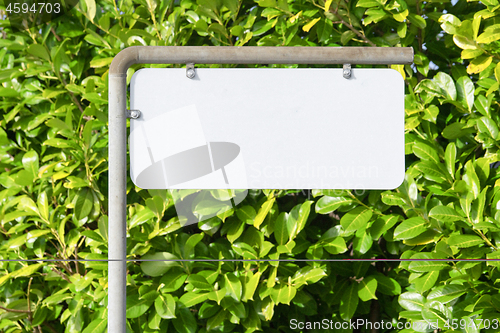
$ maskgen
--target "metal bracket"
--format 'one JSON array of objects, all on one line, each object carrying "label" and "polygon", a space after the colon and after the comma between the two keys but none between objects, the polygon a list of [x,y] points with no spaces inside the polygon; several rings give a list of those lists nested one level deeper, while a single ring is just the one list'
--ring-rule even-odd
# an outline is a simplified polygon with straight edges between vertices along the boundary
[{"label": "metal bracket", "polygon": [[138,119],[140,117],[141,113],[139,110],[127,110],[127,118],[134,119]]},{"label": "metal bracket", "polygon": [[343,64],[343,77],[346,79],[350,79],[351,77],[351,64]]},{"label": "metal bracket", "polygon": [[186,66],[186,75],[189,79],[193,79],[194,78],[196,74],[194,65],[196,64],[192,63],[187,63]]}]

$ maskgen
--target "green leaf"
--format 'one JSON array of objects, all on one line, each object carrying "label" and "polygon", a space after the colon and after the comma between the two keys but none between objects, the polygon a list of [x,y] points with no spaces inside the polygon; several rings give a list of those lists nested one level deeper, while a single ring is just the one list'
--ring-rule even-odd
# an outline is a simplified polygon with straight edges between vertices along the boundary
[{"label": "green leaf", "polygon": [[474,50],[478,47],[477,46],[476,42],[473,40],[471,36],[468,36],[454,35],[453,38],[454,43],[459,47],[464,50]]},{"label": "green leaf", "polygon": [[10,272],[10,277],[12,278],[21,277],[30,276],[35,273],[38,269],[42,267],[45,264],[32,264],[26,266],[11,273]]},{"label": "green leaf", "polygon": [[179,266],[179,263],[172,260],[179,260],[176,256],[170,253],[166,252],[159,252],[154,254],[148,254],[143,256],[142,259],[155,260],[153,261],[145,261],[141,262],[141,270],[147,275],[155,277],[156,276],[160,276],[166,273],[170,269],[175,266]]},{"label": "green leaf", "polygon": [[39,169],[39,157],[37,152],[33,150],[29,151],[23,155],[22,162],[24,169],[31,174],[33,178],[37,178]]},{"label": "green leaf", "polygon": [[224,226],[221,232],[227,229],[227,239],[232,243],[233,243],[240,237],[244,230],[245,226],[245,222],[241,221],[237,219],[230,219],[226,222],[225,222]]},{"label": "green leaf", "polygon": [[64,304],[63,301],[74,298],[73,297],[73,295],[69,294],[55,294],[49,296],[43,300],[42,304],[46,306],[57,304]]},{"label": "green leaf", "polygon": [[388,230],[394,226],[398,221],[399,219],[399,215],[383,215],[385,216],[379,218],[371,225],[370,230],[369,228],[372,238],[372,239],[377,240]]},{"label": "green leaf", "polygon": [[366,225],[372,216],[372,212],[371,209],[363,207],[358,207],[346,213],[341,219],[340,222],[346,234],[352,233],[356,231]]},{"label": "green leaf", "polygon": [[408,204],[399,193],[395,193],[390,191],[382,193],[381,198],[383,203],[387,205],[394,206],[398,206],[402,207],[404,206],[408,206]]},{"label": "green leaf", "polygon": [[367,8],[374,7],[378,7],[380,6],[379,2],[378,2],[374,0],[359,0],[356,5],[356,7],[362,7]]},{"label": "green leaf", "polygon": [[87,14],[90,21],[93,22],[93,20],[96,14],[96,5],[95,0],[85,0],[85,2],[87,9]]},{"label": "green leaf", "polygon": [[365,302],[371,299],[377,299],[376,295],[375,295],[377,288],[378,282],[377,284],[377,280],[374,276],[370,276],[367,278],[362,279],[358,285],[358,295],[361,300]]},{"label": "green leaf", "polygon": [[237,209],[236,212],[237,217],[242,221],[246,223],[251,225],[253,224],[257,214],[255,210],[252,206],[247,205]]},{"label": "green leaf", "polygon": [[227,315],[227,312],[224,310],[220,310],[216,315],[210,318],[207,322],[207,330],[209,331],[221,326],[225,320]]},{"label": "green leaf", "polygon": [[431,122],[436,123],[437,117],[439,113],[439,109],[437,106],[433,105],[429,105],[425,110],[424,108],[424,114],[423,119]]},{"label": "green leaf", "polygon": [[364,13],[368,16],[363,19],[363,25],[368,25],[371,23],[377,23],[389,16],[383,9],[370,8]]},{"label": "green leaf", "polygon": [[211,302],[206,302],[200,307],[199,311],[198,316],[199,314],[199,318],[204,319],[212,317],[215,314],[219,311],[221,307]]},{"label": "green leaf", "polygon": [[494,57],[490,56],[481,56],[472,60],[467,68],[467,73],[470,74],[474,74],[479,73],[486,69],[491,63]]},{"label": "green leaf", "polygon": [[461,296],[467,292],[471,287],[454,284],[449,285],[441,286],[434,289],[427,295],[427,301],[437,301],[443,303],[447,303]]},{"label": "green leaf", "polygon": [[66,91],[64,90],[56,90],[48,88],[44,90],[42,95],[44,99],[45,98],[48,99],[57,97],[58,95],[66,93]]},{"label": "green leaf", "polygon": [[221,300],[224,299],[224,298],[226,294],[226,288],[223,288],[216,291],[213,291],[208,294],[208,299],[215,301],[220,305]]},{"label": "green leaf", "polygon": [[472,108],[474,104],[474,93],[475,89],[471,79],[467,76],[463,76],[458,79],[456,86],[457,88],[457,100],[466,106],[470,113],[472,110]]},{"label": "green leaf", "polygon": [[26,196],[25,196],[21,198],[17,207],[19,210],[27,212],[31,215],[39,215],[38,207],[35,204],[33,200]]},{"label": "green leaf", "polygon": [[310,213],[310,208],[313,202],[314,201],[305,201],[304,203],[297,205],[293,208],[288,216],[287,221],[287,227],[289,235],[289,241],[292,241],[304,228]]},{"label": "green leaf", "polygon": [[74,210],[75,212],[75,216],[79,222],[87,218],[92,210],[94,197],[91,189],[87,188],[83,188],[78,191],[75,202],[75,206]]},{"label": "green leaf", "polygon": [[440,164],[440,160],[438,155],[435,149],[431,145],[424,142],[418,141],[420,142],[415,142],[412,148],[414,154],[421,159],[431,161],[439,165]]},{"label": "green leaf", "polygon": [[476,246],[482,244],[483,244],[484,241],[478,236],[474,235],[453,235],[449,237],[447,242],[449,246],[455,246],[459,248],[466,248]]},{"label": "green leaf", "polygon": [[424,218],[418,217],[414,217],[404,221],[395,229],[394,234],[394,239],[402,240],[414,238],[427,230],[428,226],[428,222],[423,219]]},{"label": "green leaf", "polygon": [[[439,183],[445,183],[448,178],[445,174],[441,172],[440,167],[433,162],[429,161],[423,161],[419,162],[414,165],[415,169],[421,172],[424,178]],[[409,208],[409,206],[406,207]]]},{"label": "green leaf", "polygon": [[401,294],[398,299],[399,304],[405,309],[411,311],[420,311],[423,309],[425,301],[423,296],[415,292],[406,292],[402,294]]},{"label": "green leaf", "polygon": [[50,58],[49,54],[44,46],[40,44],[31,44],[26,51],[30,54],[45,60],[50,62]]},{"label": "green leaf", "polygon": [[19,95],[19,93],[14,89],[10,88],[0,87],[0,97],[18,97]]},{"label": "green leaf", "polygon": [[49,209],[47,193],[45,192],[41,192],[38,197],[37,204],[41,218],[48,222],[49,218]]},{"label": "green leaf", "polygon": [[103,239],[107,242],[108,240],[108,220],[107,216],[104,215],[100,217],[98,221],[98,226],[99,232]]},{"label": "green leaf", "polygon": [[[112,62],[113,58],[114,57],[107,57],[109,58],[105,58],[93,59],[90,63],[90,67],[93,68],[99,68],[108,66]],[[87,1],[89,0],[85,0]]]},{"label": "green leaf", "polygon": [[423,293],[432,288],[435,284],[436,283],[439,276],[439,271],[432,271],[428,273],[417,279],[413,281],[418,292]]},{"label": "green leaf", "polygon": [[409,21],[414,25],[420,29],[425,29],[426,25],[426,22],[424,18],[418,15],[411,13],[410,13],[408,17]]},{"label": "green leaf", "polygon": [[208,299],[208,293],[200,293],[188,292],[184,294],[183,294],[179,300],[180,303],[185,307],[191,307],[202,302],[203,302]]},{"label": "green leaf", "polygon": [[338,254],[343,253],[347,250],[347,246],[343,237],[336,237],[331,241],[327,243],[324,244],[324,249],[331,254]]},{"label": "green leaf", "polygon": [[318,40],[320,43],[327,42],[331,37],[333,29],[333,25],[331,21],[327,19],[323,19],[325,20],[320,20],[316,25],[316,33]]},{"label": "green leaf", "polygon": [[258,3],[259,6],[262,7],[276,7],[277,5],[277,4],[276,0],[259,0]]},{"label": "green leaf", "polygon": [[223,0],[224,7],[225,6],[233,13],[237,13],[238,11],[239,5],[239,1],[237,0]]},{"label": "green leaf", "polygon": [[471,160],[468,160],[465,165],[466,173],[463,179],[466,183],[469,190],[472,194],[475,200],[478,196],[480,192],[480,182],[478,177],[475,171],[472,163]]},{"label": "green leaf", "polygon": [[129,228],[131,229],[144,223],[150,220],[155,217],[155,214],[147,207],[139,211],[134,215],[132,217],[130,220],[129,224]]},{"label": "green leaf", "polygon": [[89,323],[89,324],[83,331],[83,333],[104,333],[107,327],[107,319],[96,319]]},{"label": "green leaf", "polygon": [[353,31],[349,30],[347,30],[343,32],[341,36],[341,42],[344,46],[345,45],[353,38],[357,36],[356,35]]},{"label": "green leaf", "polygon": [[500,39],[500,24],[494,24],[496,25],[489,26],[482,34],[478,36],[477,41],[479,43],[490,43]]},{"label": "green leaf", "polygon": [[264,313],[264,318],[268,321],[270,321],[272,318],[274,314],[274,306],[275,304],[269,296],[262,301],[262,305],[261,307],[263,315]]},{"label": "green leaf", "polygon": [[373,244],[373,240],[370,233],[363,231],[360,236],[358,232],[355,237],[353,243],[353,248],[357,253],[364,254],[370,249]]},{"label": "green leaf", "polygon": [[289,305],[293,298],[295,297],[297,290],[294,286],[292,286],[284,284],[280,284],[280,285],[274,287],[271,293],[271,297],[276,305],[280,303]]},{"label": "green leaf", "polygon": [[397,295],[401,294],[401,287],[399,283],[394,279],[384,275],[380,273],[376,273],[374,276],[376,279],[378,283],[378,290],[382,293],[388,295]]},{"label": "green leaf", "polygon": [[416,272],[425,272],[438,271],[449,267],[449,266],[446,262],[440,261],[412,261],[409,265],[409,269]]},{"label": "green leaf", "polygon": [[[33,314],[33,318],[31,322],[31,325],[36,326],[40,325],[45,322],[45,320],[47,317],[49,311],[47,307],[37,307],[34,312]],[[99,333],[102,333],[102,331],[99,331]]]},{"label": "green leaf", "polygon": [[338,197],[324,196],[318,200],[315,207],[315,211],[320,214],[328,214],[334,211],[338,208],[344,205],[348,205],[352,203],[353,201],[352,199],[344,197]]},{"label": "green leaf", "polygon": [[253,222],[254,227],[258,229],[273,206],[276,199],[272,194],[270,199],[269,199],[262,205]]},{"label": "green leaf", "polygon": [[483,54],[484,52],[484,50],[480,49],[463,49],[461,54],[461,58],[464,59],[472,59],[477,57]]},{"label": "green leaf", "polygon": [[422,316],[425,320],[425,322],[430,323],[435,327],[440,327],[444,328],[446,324],[450,328],[450,321],[449,318],[451,317],[444,314],[445,313],[449,314],[449,311],[444,305],[440,304],[436,306],[436,302],[433,302],[426,305],[422,311]]},{"label": "green leaf", "polygon": [[485,133],[490,137],[495,140],[497,139],[499,132],[498,126],[496,124],[491,118],[484,116],[480,118],[479,118],[476,124],[477,124],[479,132],[484,133]]},{"label": "green leaf", "polygon": [[18,172],[15,178],[15,183],[22,186],[28,186],[33,185],[33,181],[34,181],[33,175],[29,172],[25,170],[22,170]]},{"label": "green leaf", "polygon": [[289,239],[288,227],[287,226],[288,213],[281,212],[275,223],[274,230],[274,236],[276,241],[278,245],[283,245],[287,243]]},{"label": "green leaf", "polygon": [[304,267],[306,268],[299,269],[294,275],[292,279],[292,280],[296,285],[300,285],[312,283],[316,283],[317,282],[327,275],[323,269],[319,268],[318,268]]},{"label": "green leaf", "polygon": [[407,31],[407,24],[406,22],[402,22],[398,25],[397,32],[399,37],[402,38],[406,37]]},{"label": "green leaf", "polygon": [[446,32],[451,35],[456,34],[457,30],[457,29],[461,24],[461,20],[460,20],[455,16],[451,14],[445,14],[440,16],[439,21],[441,23],[441,28]]},{"label": "green leaf", "polygon": [[194,250],[196,245],[203,239],[204,235],[203,233],[198,233],[200,234],[195,234],[190,236],[185,243],[183,249],[183,257],[186,258],[192,258],[194,255]]},{"label": "green leaf", "polygon": [[452,100],[456,100],[457,94],[456,88],[452,78],[451,76],[443,72],[438,72],[440,73],[436,74],[433,80],[439,87],[440,88],[442,93],[445,97],[447,99]]},{"label": "green leaf", "polygon": [[193,274],[188,277],[187,282],[193,285],[195,288],[205,290],[210,290],[210,292],[213,288],[213,286],[208,282],[206,278],[198,274]]},{"label": "green leaf", "polygon": [[242,292],[242,286],[240,281],[234,274],[230,273],[226,273],[224,276],[225,282],[226,295],[230,296],[235,300],[239,302],[241,300]]},{"label": "green leaf", "polygon": [[177,318],[171,320],[175,329],[175,332],[182,333],[196,333],[197,329],[197,322],[194,316],[191,311],[187,308],[180,308],[177,314]]},{"label": "green leaf", "polygon": [[454,180],[455,177],[456,152],[456,147],[455,143],[451,142],[447,145],[447,147],[445,153],[445,159],[446,167],[450,175]]},{"label": "green leaf", "polygon": [[475,132],[474,130],[470,129],[462,129],[466,126],[465,125],[461,123],[453,123],[447,126],[446,126],[442,132],[443,137],[447,139],[452,140],[459,138],[470,133]]},{"label": "green leaf", "polygon": [[161,318],[158,314],[154,312],[150,312],[148,318],[148,328],[152,329],[153,330],[159,330],[160,328]]},{"label": "green leaf", "polygon": [[126,299],[126,318],[137,318],[144,314],[149,308],[153,303],[153,301],[146,299],[139,299],[139,294],[136,294],[132,295],[128,295]]},{"label": "green leaf", "polygon": [[448,222],[452,222],[463,219],[463,217],[458,214],[453,208],[445,206],[436,206],[431,209],[428,216],[436,219],[440,221]]},{"label": "green leaf", "polygon": [[355,313],[358,306],[359,299],[358,292],[358,287],[356,283],[352,282],[343,293],[340,300],[340,315],[343,320],[348,321],[353,317]]},{"label": "green leaf", "polygon": [[260,280],[261,274],[260,272],[256,272],[255,274],[248,279],[245,279],[244,287],[243,298],[244,301],[249,300],[253,300],[253,296],[258,285]]}]

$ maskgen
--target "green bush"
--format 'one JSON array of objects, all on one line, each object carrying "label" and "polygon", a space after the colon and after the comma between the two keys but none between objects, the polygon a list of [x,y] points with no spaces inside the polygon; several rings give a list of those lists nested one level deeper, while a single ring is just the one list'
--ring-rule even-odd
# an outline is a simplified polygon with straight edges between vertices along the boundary
[{"label": "green bush", "polygon": [[[235,210],[182,229],[168,191],[138,189],[128,179],[128,258],[236,259],[222,262],[128,262],[127,314],[130,332],[254,332],[297,332],[291,322],[367,320],[374,322],[437,322],[441,331],[497,332],[500,305],[498,261],[439,261],[435,259],[500,259],[500,216],[499,155],[500,7],[498,0],[466,1],[367,0],[309,1],[262,0],[257,2],[232,0],[130,1],[84,0],[66,15],[35,30],[13,32],[5,19],[1,22],[0,55],[0,167],[0,259],[107,259],[107,88],[109,63],[125,47],[137,45],[320,46],[363,46],[414,47],[415,65],[393,65],[406,79],[406,176],[403,185],[393,191],[252,191]],[[107,261],[54,262],[0,261],[0,332],[105,332],[107,316]],[[300,261],[296,259],[369,259],[365,261]],[[158,65],[135,65],[128,71],[128,79],[140,67],[174,67]],[[378,332],[415,332],[411,329],[382,329]],[[418,261],[392,261],[388,259],[425,259]],[[264,259],[258,262],[243,262],[238,259]],[[351,328],[326,331],[355,332]],[[291,261],[268,261],[279,258]]]}]

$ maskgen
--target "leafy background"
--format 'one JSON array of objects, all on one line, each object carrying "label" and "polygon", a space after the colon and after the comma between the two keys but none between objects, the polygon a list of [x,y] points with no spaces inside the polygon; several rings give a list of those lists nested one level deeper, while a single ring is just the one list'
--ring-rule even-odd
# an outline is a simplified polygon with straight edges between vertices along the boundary
[{"label": "leafy background", "polygon": [[[129,332],[292,332],[290,320],[306,321],[364,319],[374,321],[439,322],[439,331],[496,332],[492,322],[500,317],[500,275],[497,261],[443,262],[432,259],[500,259],[500,216],[499,155],[500,7],[498,0],[466,1],[371,0],[285,1],[190,0],[158,2],[154,0],[82,0],[69,14],[37,29],[15,33],[5,20],[1,21],[0,54],[0,185],[0,258],[5,259],[107,259],[107,80],[110,61],[123,48],[136,45],[367,46],[414,47],[414,65],[392,66],[406,78],[406,175],[404,183],[394,191],[254,191],[235,209],[192,226],[181,228],[168,192],[141,190],[128,181],[128,258],[323,259],[353,258],[423,259],[427,261],[329,262],[128,262],[127,311]],[[0,332],[105,332],[107,322],[107,262],[49,262],[1,261],[0,266]],[[139,67],[169,67],[135,65],[128,71],[128,80]],[[218,199],[224,194],[213,192]]]}]

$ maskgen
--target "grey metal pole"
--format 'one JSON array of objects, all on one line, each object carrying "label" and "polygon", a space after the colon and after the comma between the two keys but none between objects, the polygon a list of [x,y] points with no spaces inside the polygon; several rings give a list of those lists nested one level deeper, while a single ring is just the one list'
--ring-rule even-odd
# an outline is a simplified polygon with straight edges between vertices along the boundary
[{"label": "grey metal pole", "polygon": [[403,48],[373,47],[251,47],[169,46],[140,46],[123,49],[112,61],[109,72],[109,212],[108,269],[108,333],[126,333],[126,327],[126,176],[126,151],[127,147],[126,128],[126,72],[131,65],[139,63],[158,64],[185,64],[189,63],[200,64],[411,64],[413,60],[413,49],[409,47]]},{"label": "grey metal pole", "polygon": [[125,73],[109,73],[109,151],[108,164],[109,169],[108,210],[108,259],[113,261],[108,261],[108,332],[125,333],[126,329],[126,256],[126,235],[127,231],[126,218],[126,207],[127,157],[126,116],[126,70]]}]

